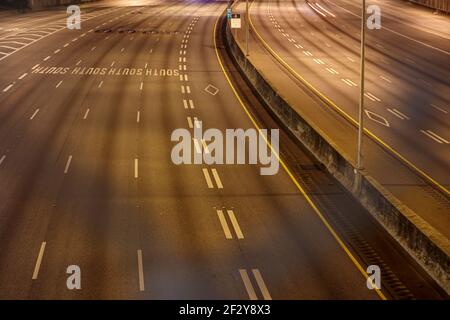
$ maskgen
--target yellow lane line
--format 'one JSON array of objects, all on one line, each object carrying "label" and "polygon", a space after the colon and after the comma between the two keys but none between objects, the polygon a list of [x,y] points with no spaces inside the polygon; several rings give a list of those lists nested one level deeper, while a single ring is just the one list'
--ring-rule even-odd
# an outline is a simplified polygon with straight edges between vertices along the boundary
[{"label": "yellow lane line", "polygon": [[[345,244],[331,226],[309,196],[308,196],[303,188],[291,172],[285,163],[274,149],[265,136],[263,136],[265,141],[268,146],[276,156],[279,162],[292,181],[311,207],[334,238],[366,280],[369,278],[365,270],[353,255]],[[228,83],[239,103],[256,129],[260,131],[260,128],[256,121],[251,114],[236,90],[230,79],[228,74],[225,69],[219,54],[217,46],[216,35],[217,26],[221,15],[218,15],[214,27],[213,33],[214,47],[216,54],[216,56],[222,71]],[[379,297],[383,300],[387,300],[381,289],[374,287]]]},{"label": "yellow lane line", "polygon": [[[322,99],[327,102],[327,106],[330,106],[342,116],[352,124],[356,127],[359,127],[359,123],[322,93],[313,86],[293,69],[290,65],[283,60],[267,43],[262,37],[256,29],[251,18],[251,16],[249,13],[249,19],[250,25],[252,29],[265,47],[278,61],[281,64],[287,69],[300,81],[304,84]],[[364,128],[364,132],[377,142],[383,146],[391,152],[397,157],[418,173],[427,180],[436,186],[441,190],[448,195],[450,195],[450,190],[449,190],[421,169],[419,168],[393,148],[369,130],[366,128]],[[253,5],[253,2],[250,4]]]}]

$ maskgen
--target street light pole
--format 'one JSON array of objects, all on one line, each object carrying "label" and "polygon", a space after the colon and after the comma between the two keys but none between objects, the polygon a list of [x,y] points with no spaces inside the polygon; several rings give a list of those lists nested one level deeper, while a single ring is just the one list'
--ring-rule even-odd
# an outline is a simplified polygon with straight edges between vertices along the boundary
[{"label": "street light pole", "polygon": [[246,0],[246,56],[249,56],[249,23],[249,0]]},{"label": "street light pole", "polygon": [[362,0],[361,37],[361,43],[360,66],[360,86],[359,109],[359,121],[358,134],[357,157],[357,169],[359,170],[363,169],[363,163],[362,148],[364,132],[364,80],[365,58],[365,34],[366,12],[366,1]]}]

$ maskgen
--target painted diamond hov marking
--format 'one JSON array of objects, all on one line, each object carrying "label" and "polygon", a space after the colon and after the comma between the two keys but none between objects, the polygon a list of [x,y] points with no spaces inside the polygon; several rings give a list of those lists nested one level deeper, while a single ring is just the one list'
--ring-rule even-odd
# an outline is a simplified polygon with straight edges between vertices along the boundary
[{"label": "painted diamond hov marking", "polygon": [[216,87],[210,84],[205,88],[205,91],[209,93],[214,96],[219,92],[219,89]]},{"label": "painted diamond hov marking", "polygon": [[365,110],[365,112],[368,118],[372,120],[387,127],[390,127],[390,125],[388,121],[383,117],[382,116],[375,113],[371,111],[367,110]]}]

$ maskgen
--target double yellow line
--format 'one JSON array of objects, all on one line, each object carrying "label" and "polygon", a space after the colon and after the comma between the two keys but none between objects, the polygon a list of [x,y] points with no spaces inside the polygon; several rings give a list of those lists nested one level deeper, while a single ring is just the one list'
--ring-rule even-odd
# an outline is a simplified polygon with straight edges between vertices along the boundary
[{"label": "double yellow line", "polygon": [[[370,279],[364,269],[335,231],[325,218],[319,209],[307,194],[285,163],[280,157],[278,153],[273,149],[270,143],[264,135],[264,139],[267,145],[276,156],[279,162],[292,181],[311,207],[334,238],[366,280]],[[217,17],[214,27],[213,36],[215,53],[222,71],[230,87],[244,111],[256,129],[260,130],[259,126],[251,114],[236,90],[230,79],[229,75],[225,69],[218,50],[216,38],[217,26],[220,18],[225,11]],[[385,296],[382,292],[380,288],[376,288],[375,284],[371,283],[378,295],[382,300],[386,300]]]},{"label": "double yellow line", "polygon": [[[252,29],[264,46],[277,61],[290,72],[294,77],[305,85],[325,102],[328,107],[330,107],[336,111],[348,121],[357,128],[359,127],[359,123],[322,93],[301,76],[272,49],[262,37],[256,29],[249,13],[249,21]],[[370,137],[388,150],[429,182],[436,186],[448,196],[450,195],[450,191],[423,170],[419,168],[393,148],[365,127],[364,132]],[[251,5],[253,5],[252,1]]]}]

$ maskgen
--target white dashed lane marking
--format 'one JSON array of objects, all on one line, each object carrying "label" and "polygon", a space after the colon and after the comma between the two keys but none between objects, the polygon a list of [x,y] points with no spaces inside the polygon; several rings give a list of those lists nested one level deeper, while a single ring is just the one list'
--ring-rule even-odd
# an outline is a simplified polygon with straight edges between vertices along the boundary
[{"label": "white dashed lane marking", "polygon": [[438,143],[443,144],[449,144],[450,142],[433,132],[434,131],[428,130],[420,130],[420,132],[421,132]]},{"label": "white dashed lane marking", "polygon": [[326,64],[320,59],[314,58],[313,61],[314,61],[318,64],[322,64],[320,65]]},{"label": "white dashed lane marking", "polygon": [[68,158],[68,159],[65,166],[64,173],[65,174],[67,174],[69,170],[72,160],[72,156],[71,154]]},{"label": "white dashed lane marking", "polygon": [[193,129],[194,122],[197,128],[198,126],[199,128],[199,121],[197,117],[193,117],[193,121],[192,119],[189,115],[187,118],[189,128],[192,129]]},{"label": "white dashed lane marking", "polygon": [[402,112],[394,108],[390,109],[391,108],[387,108],[387,112],[388,111],[398,118],[400,118],[402,120],[409,120],[410,118]]},{"label": "white dashed lane marking", "polygon": [[220,177],[216,169],[214,167],[212,170],[213,176],[216,182],[217,187],[220,189],[224,188],[223,187]]},{"label": "white dashed lane marking", "polygon": [[214,189],[214,186],[211,179],[210,175],[208,171],[208,169],[204,168],[202,168],[202,171],[204,175],[208,188],[212,189],[213,187]]},{"label": "white dashed lane marking", "polygon": [[[244,239],[244,236],[241,229],[234,212],[234,210],[227,209],[226,211],[229,219],[233,228],[238,239]],[[219,219],[221,218],[220,215],[221,212],[221,214],[222,216],[227,229],[229,229],[224,215],[221,210],[217,210],[219,215]],[[227,239],[231,239],[232,238],[231,233],[229,234],[230,238],[228,236]],[[226,231],[224,227],[224,232]]]},{"label": "white dashed lane marking", "polygon": [[137,158],[135,158],[134,161],[134,178],[137,179],[138,177],[139,166],[139,162]]},{"label": "white dashed lane marking", "polygon": [[335,75],[339,74],[339,72],[332,68],[326,68],[327,71],[333,74],[337,74]]},{"label": "white dashed lane marking", "polygon": [[230,230],[227,222],[222,210],[216,210],[216,212],[218,216],[218,218],[224,232],[226,239],[232,239],[233,237]]},{"label": "white dashed lane marking", "polygon": [[190,86],[186,86],[182,85],[181,88],[182,95],[183,94],[187,94],[185,93],[189,94],[191,93]]},{"label": "white dashed lane marking", "polygon": [[391,80],[389,78],[382,76],[380,76],[381,79],[389,83],[391,83]]},{"label": "white dashed lane marking", "polygon": [[142,256],[142,252],[141,250],[137,250],[138,268],[139,285],[139,289],[140,291],[144,291],[145,290],[144,281],[143,261]]},{"label": "white dashed lane marking", "polygon": [[36,109],[30,118],[30,120],[33,120],[39,111],[39,109],[40,108]]},{"label": "white dashed lane marking", "polygon": [[355,88],[357,85],[357,84],[351,80],[349,79],[341,79],[343,82],[352,87],[354,86]]},{"label": "white dashed lane marking", "polygon": [[371,100],[374,101],[380,102],[382,100],[380,99],[374,95],[368,92],[367,92],[363,94],[365,95],[365,96]]},{"label": "white dashed lane marking", "polygon": [[193,109],[195,108],[193,100],[189,99],[190,100],[184,99],[183,100],[183,105],[185,109]]},{"label": "white dashed lane marking", "polygon": [[13,87],[13,84],[11,84],[9,85],[3,89],[3,92],[7,92],[9,89]]},{"label": "white dashed lane marking", "polygon": [[[246,269],[239,269],[239,272],[250,300],[258,300],[258,298],[251,282],[250,278]],[[252,272],[258,286],[264,299],[267,300],[272,300],[266,285],[259,270],[257,269],[252,269]]]},{"label": "white dashed lane marking", "polygon": [[434,104],[430,104],[430,106],[439,111],[443,113],[447,114],[448,112],[440,107]]},{"label": "white dashed lane marking", "polygon": [[[212,189],[214,186],[211,176],[208,169],[206,168],[202,168],[202,171],[204,175],[208,188]],[[216,169],[214,167],[212,170],[211,168],[212,175],[215,181],[216,185],[218,189],[223,189],[223,186],[220,178]],[[200,146],[197,147],[200,149]],[[194,143],[195,145],[195,140]]]},{"label": "white dashed lane marking", "polygon": [[390,109],[392,108],[387,108],[388,111],[394,115],[402,120],[410,120],[410,118],[406,115],[400,111],[394,108]]}]

